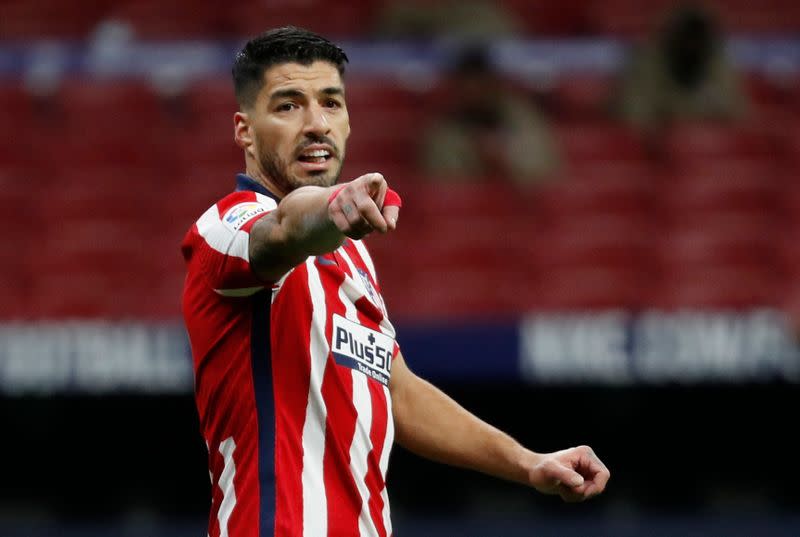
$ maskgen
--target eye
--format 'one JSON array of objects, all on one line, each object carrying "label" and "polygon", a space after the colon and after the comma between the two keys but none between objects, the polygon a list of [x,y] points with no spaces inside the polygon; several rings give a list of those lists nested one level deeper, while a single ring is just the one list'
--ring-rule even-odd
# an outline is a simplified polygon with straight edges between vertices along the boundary
[{"label": "eye", "polygon": [[329,99],[325,102],[325,106],[329,108],[341,108],[342,104],[337,100],[333,99]]},{"label": "eye", "polygon": [[285,112],[291,111],[292,109],[296,108],[296,104],[292,102],[284,102],[286,103],[279,104],[276,109],[276,110],[280,111]]}]

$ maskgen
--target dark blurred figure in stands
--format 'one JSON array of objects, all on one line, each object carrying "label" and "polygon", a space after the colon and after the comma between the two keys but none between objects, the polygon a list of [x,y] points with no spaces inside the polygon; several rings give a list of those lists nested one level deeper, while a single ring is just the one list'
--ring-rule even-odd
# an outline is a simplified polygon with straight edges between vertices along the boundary
[{"label": "dark blurred figure in stands", "polygon": [[560,158],[546,119],[530,102],[510,88],[507,81],[495,70],[485,45],[469,44],[458,53],[447,86],[449,90],[444,103],[446,110],[443,118],[435,119],[424,136],[421,156],[423,168],[428,172],[444,179],[472,180],[492,176],[502,176],[512,182],[528,184],[550,177],[560,167]]},{"label": "dark blurred figure in stands", "polygon": [[675,120],[688,119],[734,120],[743,116],[747,108],[745,96],[741,90],[733,67],[725,53],[724,42],[715,17],[711,12],[695,5],[684,5],[670,12],[663,27],[653,41],[635,52],[625,72],[617,106],[621,117],[646,130],[655,130]]}]

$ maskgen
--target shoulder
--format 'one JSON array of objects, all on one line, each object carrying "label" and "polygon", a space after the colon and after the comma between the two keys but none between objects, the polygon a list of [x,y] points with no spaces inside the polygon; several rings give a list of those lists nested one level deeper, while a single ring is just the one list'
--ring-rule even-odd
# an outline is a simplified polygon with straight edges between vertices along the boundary
[{"label": "shoulder", "polygon": [[209,246],[218,251],[229,254],[233,251],[231,247],[234,242],[242,243],[239,249],[246,246],[246,240],[239,235],[246,236],[252,226],[258,218],[277,208],[277,202],[269,196],[250,191],[237,191],[229,194],[210,206],[193,224],[188,231],[183,244],[184,254],[188,255],[189,251],[198,247]]},{"label": "shoulder", "polygon": [[277,207],[277,203],[274,199],[262,194],[250,191],[237,191],[229,194],[209,207],[197,221],[199,223],[204,220],[212,220],[222,222],[234,231],[243,224],[258,215],[272,210]]}]

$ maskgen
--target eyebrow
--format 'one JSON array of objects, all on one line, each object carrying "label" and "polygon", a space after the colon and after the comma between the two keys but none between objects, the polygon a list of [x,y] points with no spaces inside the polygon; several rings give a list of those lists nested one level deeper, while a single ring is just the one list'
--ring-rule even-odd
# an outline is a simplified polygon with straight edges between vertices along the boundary
[{"label": "eyebrow", "polygon": [[[296,98],[303,97],[305,94],[299,90],[295,89],[285,89],[281,90],[277,90],[270,95],[270,100],[282,98]],[[329,96],[336,95],[344,95],[344,90],[340,87],[327,87],[321,90],[321,93]]]}]

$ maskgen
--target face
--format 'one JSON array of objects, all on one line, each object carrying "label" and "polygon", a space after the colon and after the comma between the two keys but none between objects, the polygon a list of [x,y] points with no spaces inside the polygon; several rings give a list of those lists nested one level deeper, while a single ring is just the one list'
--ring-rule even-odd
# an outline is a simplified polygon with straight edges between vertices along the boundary
[{"label": "face", "polygon": [[317,61],[307,66],[295,63],[280,64],[267,69],[264,75],[265,82],[252,108],[236,114],[236,141],[245,149],[249,172],[251,165],[276,193],[284,195],[301,186],[309,185],[330,186],[337,181],[343,164],[346,142],[350,132],[349,118],[344,97],[344,86],[336,67],[329,62]]}]

